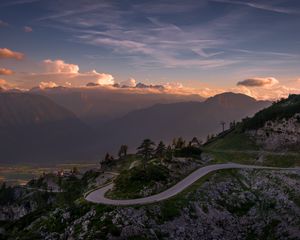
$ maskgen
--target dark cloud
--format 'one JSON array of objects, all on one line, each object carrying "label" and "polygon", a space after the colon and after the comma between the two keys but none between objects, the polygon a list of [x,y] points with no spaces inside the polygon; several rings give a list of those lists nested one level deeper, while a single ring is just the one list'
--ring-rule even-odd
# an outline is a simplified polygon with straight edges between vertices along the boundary
[{"label": "dark cloud", "polygon": [[264,78],[252,78],[237,82],[237,86],[256,87],[259,87],[272,86],[279,83],[279,82],[276,78],[272,77],[266,77]]},{"label": "dark cloud", "polygon": [[29,26],[24,26],[23,31],[27,33],[33,32],[33,29]]},{"label": "dark cloud", "polygon": [[5,27],[9,25],[8,23],[2,20],[0,20],[0,27]]}]

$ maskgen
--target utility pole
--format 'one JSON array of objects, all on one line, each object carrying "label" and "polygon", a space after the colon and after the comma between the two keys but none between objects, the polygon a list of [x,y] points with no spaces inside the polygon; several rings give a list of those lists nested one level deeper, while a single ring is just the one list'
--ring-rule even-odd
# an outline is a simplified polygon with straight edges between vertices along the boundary
[{"label": "utility pole", "polygon": [[226,131],[225,130],[225,124],[227,124],[223,121],[222,120],[220,124],[222,125],[222,132]]}]

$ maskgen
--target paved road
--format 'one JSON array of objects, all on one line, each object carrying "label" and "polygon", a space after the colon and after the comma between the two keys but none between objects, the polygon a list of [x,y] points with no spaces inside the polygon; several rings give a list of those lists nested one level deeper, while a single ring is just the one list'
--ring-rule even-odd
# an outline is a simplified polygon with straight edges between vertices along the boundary
[{"label": "paved road", "polygon": [[260,169],[283,170],[300,170],[299,168],[281,168],[269,167],[250,165],[245,165],[233,163],[227,163],[225,164],[217,164],[204,167],[198,169],[182,180],[170,188],[158,194],[143,198],[126,200],[115,200],[106,198],[105,194],[108,190],[113,188],[113,183],[96,190],[88,194],[85,198],[86,200],[91,202],[109,205],[138,205],[152,203],[161,201],[169,198],[179,193],[195,182],[200,178],[213,171],[224,169]]}]

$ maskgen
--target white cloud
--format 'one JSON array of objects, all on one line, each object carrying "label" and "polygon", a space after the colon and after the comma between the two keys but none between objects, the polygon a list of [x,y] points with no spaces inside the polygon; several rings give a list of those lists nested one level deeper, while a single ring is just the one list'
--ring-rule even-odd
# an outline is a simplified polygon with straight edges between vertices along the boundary
[{"label": "white cloud", "polygon": [[53,88],[58,86],[55,82],[49,81],[51,82],[40,82],[39,87],[42,89],[49,88]]},{"label": "white cloud", "polygon": [[279,99],[285,97],[286,97],[290,94],[298,94],[300,93],[300,89],[295,87],[295,85],[288,86],[280,84],[278,80],[276,78],[272,77],[266,77],[264,78],[253,78],[238,82],[237,85],[239,87],[231,89],[233,90],[233,91],[242,93],[261,100],[272,100]]},{"label": "white cloud", "polygon": [[53,60],[47,59],[43,61],[43,63],[46,69],[47,73],[75,73],[75,74],[79,72],[79,67],[78,65],[66,63],[62,60],[58,59],[59,60]]},{"label": "white cloud", "polygon": [[242,87],[233,89],[233,91],[245,94],[254,98],[261,100],[274,100],[287,97],[290,94],[300,94],[300,89],[291,87],[289,87],[282,85],[275,85],[275,86],[268,88],[252,88]]},{"label": "white cloud", "polygon": [[120,86],[135,87],[136,85],[136,80],[133,78],[129,78],[128,80],[122,81],[118,84],[120,84]]},{"label": "white cloud", "polygon": [[19,52],[16,52],[6,48],[0,48],[0,59],[3,58],[12,58],[18,60],[20,60],[24,58],[24,54]]},{"label": "white cloud", "polygon": [[181,83],[175,82],[177,83],[169,83],[169,82],[163,85],[166,89],[182,89],[183,88],[183,84]]},{"label": "white cloud", "polygon": [[95,70],[84,72],[79,72],[79,66],[71,63],[67,63],[63,60],[60,59],[54,60],[47,59],[42,62],[42,69],[38,69],[41,73],[37,72],[31,73],[17,73],[11,78],[16,80],[14,82],[22,82],[24,85],[20,84],[22,88],[38,86],[40,82],[47,83],[53,82],[59,86],[71,86],[76,87],[85,86],[87,83],[92,82],[97,83],[101,85],[114,85],[114,78],[111,74],[107,73],[100,73]]},{"label": "white cloud", "polygon": [[[100,85],[113,85],[114,83],[114,77],[110,74],[103,73],[99,73],[95,70],[94,70],[90,73],[89,73],[91,78],[95,77],[97,79],[96,82]],[[83,75],[84,77],[84,74]]]}]

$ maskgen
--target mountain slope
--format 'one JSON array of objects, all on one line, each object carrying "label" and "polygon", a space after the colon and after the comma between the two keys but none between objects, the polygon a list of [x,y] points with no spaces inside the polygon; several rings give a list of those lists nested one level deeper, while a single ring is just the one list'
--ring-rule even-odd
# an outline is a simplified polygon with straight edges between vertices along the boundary
[{"label": "mountain slope", "polygon": [[[73,113],[54,103],[46,97],[32,94],[20,93],[0,93],[0,151],[1,155],[0,162],[35,162],[44,163],[49,160],[54,161],[60,161],[84,160],[81,154],[88,153],[89,143],[94,137],[91,130],[76,117]],[[89,158],[89,154],[85,157]]]},{"label": "mountain slope", "polygon": [[234,130],[224,136],[215,138],[213,142],[206,145],[209,149],[220,150],[233,150],[246,151],[251,150],[272,151],[287,153],[292,150],[295,153],[300,153],[299,147],[300,141],[300,95],[291,95],[287,98],[274,103],[270,106],[256,113],[253,117],[244,119]]},{"label": "mountain slope", "polygon": [[101,87],[93,88],[67,88],[57,87],[59,88],[45,89],[33,89],[32,92],[45,96],[51,99],[51,100],[75,113],[80,119],[88,124],[98,126],[105,122],[111,121],[113,119],[121,117],[132,111],[142,109],[160,103],[170,103],[188,101],[203,101],[204,99],[198,95],[178,95],[174,94],[145,92],[135,90],[136,92],[126,89],[109,89]]},{"label": "mountain slope", "polygon": [[228,124],[232,121],[236,121],[253,114],[259,110],[269,105],[271,102],[263,101],[258,101],[242,94],[224,93],[208,99],[204,103],[194,102],[187,102],[168,104],[161,104],[141,110],[132,112],[121,118],[112,122],[100,130],[107,140],[107,148],[112,142],[116,144],[126,143],[134,146],[140,142],[143,138],[150,138],[156,141],[161,139],[169,142],[172,138],[181,136],[187,139],[197,136],[204,139],[209,134],[219,132],[221,129],[220,121],[224,121]]}]

